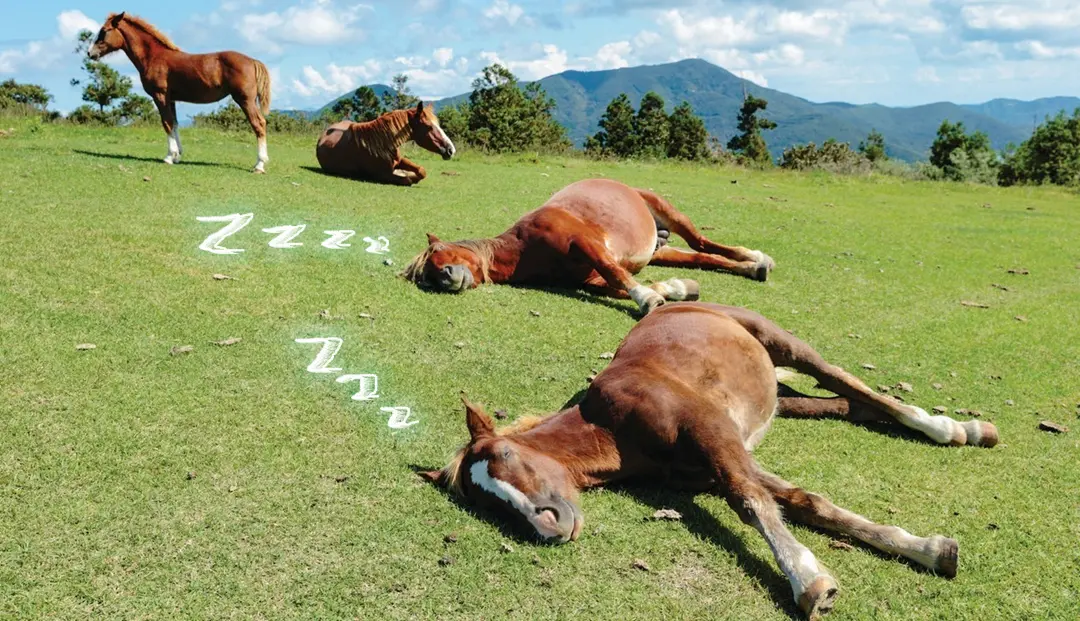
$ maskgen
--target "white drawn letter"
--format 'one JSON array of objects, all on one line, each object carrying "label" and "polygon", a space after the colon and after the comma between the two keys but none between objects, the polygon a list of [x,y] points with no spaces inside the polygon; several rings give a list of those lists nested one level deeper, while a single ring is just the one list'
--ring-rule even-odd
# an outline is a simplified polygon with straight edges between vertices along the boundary
[{"label": "white drawn letter", "polygon": [[364,237],[362,240],[370,244],[366,251],[367,252],[377,254],[385,254],[389,252],[389,240],[383,236],[379,236],[376,240],[369,237]]},{"label": "white drawn letter", "polygon": [[353,381],[360,381],[360,391],[354,394],[351,398],[358,401],[367,401],[376,399],[380,396],[377,394],[378,388],[378,377],[374,374],[351,374],[339,376],[336,380],[339,383],[347,383]]},{"label": "white drawn letter", "polygon": [[294,339],[298,343],[322,343],[323,346],[311,364],[307,368],[308,371],[314,373],[331,373],[341,371],[341,368],[330,368],[326,366],[331,363],[343,344],[342,338],[334,337],[325,337],[323,338],[310,338]]},{"label": "white drawn letter", "polygon": [[344,249],[352,246],[344,242],[355,235],[355,230],[329,230],[324,232],[324,234],[331,236],[320,244],[325,248],[333,250]]},{"label": "white drawn letter", "polygon": [[278,235],[267,244],[271,247],[274,248],[284,249],[302,246],[302,242],[292,242],[292,240],[303,232],[307,225],[301,224],[299,225],[285,225],[263,229],[265,233],[277,234]]},{"label": "white drawn letter", "polygon": [[199,222],[230,222],[225,227],[210,235],[199,245],[199,249],[216,254],[237,254],[245,251],[241,249],[231,249],[220,246],[222,241],[245,227],[253,219],[254,213],[247,213],[243,214],[233,214],[222,216],[195,217]]},{"label": "white drawn letter", "polygon": [[411,412],[410,408],[406,407],[394,406],[396,407],[383,407],[379,410],[391,413],[388,423],[388,427],[392,429],[404,429],[419,423],[416,419],[411,421],[409,419]]}]

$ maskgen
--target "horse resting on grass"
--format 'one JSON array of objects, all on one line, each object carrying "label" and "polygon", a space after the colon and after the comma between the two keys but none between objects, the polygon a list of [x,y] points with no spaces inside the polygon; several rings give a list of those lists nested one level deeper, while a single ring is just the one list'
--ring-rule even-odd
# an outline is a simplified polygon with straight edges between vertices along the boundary
[{"label": "horse resting on grass", "polygon": [[442,129],[431,105],[425,106],[421,100],[415,109],[390,111],[369,122],[342,121],[329,126],[320,137],[316,147],[316,156],[323,170],[332,174],[356,178],[364,178],[379,182],[408,186],[419,182],[427,177],[425,169],[401,155],[400,147],[411,140],[424,149],[441,155],[445,161],[451,159],[456,151],[452,142]]},{"label": "horse resting on grass", "polygon": [[[457,293],[482,283],[545,284],[578,288],[617,298],[632,298],[644,315],[667,300],[698,300],[699,286],[694,280],[671,279],[648,286],[641,285],[632,277],[647,265],[702,268],[726,271],[764,282],[776,263],[761,251],[718,244],[704,237],[685,216],[663,198],[650,191],[632,188],[611,179],[592,179],[573,183],[552,196],[545,204],[521,217],[509,230],[494,238],[447,243],[428,233],[429,247],[408,265],[401,275],[425,288]],[[692,251],[665,246],[670,231],[685,239]]]},{"label": "horse resting on grass", "polygon": [[[749,454],[765,435],[775,414],[805,417],[840,417],[855,421],[895,422],[923,434],[939,444],[993,446],[999,441],[995,426],[978,421],[959,422],[877,394],[856,377],[826,362],[813,348],[761,316],[746,309],[703,303],[665,305],[640,321],[627,335],[609,366],[596,376],[579,404],[542,418],[525,419],[505,430],[495,431],[491,418],[466,401],[466,422],[471,437],[446,468],[421,475],[458,493],[467,500],[508,512],[545,540],[560,543],[577,539],[583,528],[583,514],[576,501],[579,490],[633,477],[655,477],[666,485],[722,495],[741,520],[761,532],[790,583],[797,606],[811,618],[830,610],[837,592],[837,582],[789,532],[780,515],[820,528],[844,533],[886,553],[902,556],[950,578],[957,574],[958,542],[945,536],[917,537],[898,527],[876,524],[763,470]],[[832,398],[806,397],[778,383],[776,367],[789,367],[813,377],[825,388],[841,396]]]},{"label": "horse resting on grass", "polygon": [[230,95],[245,114],[257,138],[258,148],[254,173],[264,173],[268,161],[265,116],[270,110],[270,76],[266,66],[261,62],[238,52],[227,51],[204,54],[189,54],[182,51],[167,37],[143,19],[122,12],[109,14],[88,51],[89,58],[96,60],[121,48],[139,72],[143,88],[155,103],[168,139],[168,151],[164,161],[168,164],[179,163],[182,154],[175,103],[179,101],[204,104],[217,102]]}]

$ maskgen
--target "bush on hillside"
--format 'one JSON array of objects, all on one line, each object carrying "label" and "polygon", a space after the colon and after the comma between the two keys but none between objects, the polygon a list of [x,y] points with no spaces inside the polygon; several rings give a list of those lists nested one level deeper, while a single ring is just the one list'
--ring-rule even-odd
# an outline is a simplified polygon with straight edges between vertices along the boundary
[{"label": "bush on hillside", "polygon": [[839,174],[867,174],[871,171],[872,163],[866,156],[852,149],[848,143],[841,143],[833,139],[829,139],[819,148],[813,143],[791,147],[783,152],[781,159],[780,167],[789,170],[824,170]]},{"label": "bush on hillside", "polygon": [[1019,146],[1007,151],[999,173],[999,182],[1004,185],[1048,183],[1052,184],[1074,186],[1080,185],[1080,107],[1069,117],[1063,111],[1038,126],[1031,137]]}]

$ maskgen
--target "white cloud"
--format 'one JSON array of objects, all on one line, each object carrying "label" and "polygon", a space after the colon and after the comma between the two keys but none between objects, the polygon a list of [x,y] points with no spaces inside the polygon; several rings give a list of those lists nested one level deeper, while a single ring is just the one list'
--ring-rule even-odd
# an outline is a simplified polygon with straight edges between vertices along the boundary
[{"label": "white cloud", "polygon": [[732,71],[733,74],[763,87],[768,87],[768,80],[760,73],[746,69],[741,70]]},{"label": "white cloud", "polygon": [[327,66],[325,72],[320,72],[310,65],[304,66],[301,72],[301,78],[292,80],[292,89],[303,97],[323,96],[328,95],[335,97],[366,83],[370,82],[382,73],[382,65],[378,61],[370,60],[359,65],[349,66],[340,66],[334,63]]},{"label": "white cloud", "polygon": [[373,10],[371,6],[359,4],[344,8],[337,8],[331,0],[316,0],[311,3],[289,7],[284,11],[242,15],[234,28],[246,40],[252,44],[273,53],[281,53],[285,44],[308,46],[330,45],[363,39],[363,31],[355,26],[364,12]]},{"label": "white cloud", "polygon": [[101,26],[79,10],[68,10],[57,14],[57,34],[49,40],[35,41],[28,43],[21,49],[0,50],[0,74],[14,74],[26,69],[44,70],[60,65],[64,58],[75,57],[72,53],[79,32],[84,29],[96,32]]},{"label": "white cloud", "polygon": [[524,15],[524,10],[520,5],[512,4],[506,0],[495,0],[494,3],[483,11],[483,16],[489,20],[496,22],[504,22],[511,26],[515,26]]},{"label": "white cloud", "polygon": [[433,61],[441,67],[445,68],[453,59],[453,48],[437,48],[433,53]]},{"label": "white cloud", "polygon": [[845,28],[845,21],[839,12],[831,10],[819,10],[811,13],[792,11],[781,12],[770,20],[766,27],[769,31],[788,36],[799,36],[820,39],[834,39],[842,35]]},{"label": "white cloud", "polygon": [[1045,1],[1039,2],[1031,2],[993,5],[979,4],[962,7],[961,14],[966,25],[971,29],[992,31],[1073,30],[1080,27],[1080,6],[1071,1]]},{"label": "white cloud", "polygon": [[942,80],[938,75],[935,67],[931,66],[920,66],[915,73],[915,80],[920,83],[940,83]]},{"label": "white cloud", "polygon": [[1065,59],[1070,58],[1075,59],[1080,58],[1080,47],[1055,47],[1046,45],[1039,41],[1030,40],[1016,43],[1014,46],[1016,50],[1029,57],[1036,60],[1042,60]]},{"label": "white cloud", "polygon": [[614,69],[628,67],[630,64],[627,58],[633,50],[629,41],[621,41],[606,44],[600,48],[592,59],[591,66],[595,69]]},{"label": "white cloud", "polygon": [[677,9],[672,9],[661,14],[657,21],[659,25],[666,27],[680,44],[704,44],[719,43],[726,46],[735,46],[756,41],[757,35],[745,21],[739,21],[729,16],[716,17],[710,16],[696,18],[684,16],[683,12]]}]

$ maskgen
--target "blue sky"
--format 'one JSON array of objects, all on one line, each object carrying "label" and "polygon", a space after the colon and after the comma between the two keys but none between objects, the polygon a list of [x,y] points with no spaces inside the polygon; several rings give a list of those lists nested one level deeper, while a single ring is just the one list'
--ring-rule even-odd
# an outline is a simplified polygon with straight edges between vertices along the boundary
[{"label": "blue sky", "polygon": [[[1026,99],[1057,95],[1078,95],[1080,83],[1080,3],[1075,0],[980,1],[946,0],[617,0],[553,2],[526,0],[192,0],[173,2],[66,1],[39,0],[8,4],[0,29],[0,80],[11,78],[43,84],[55,95],[54,108],[66,111],[81,103],[78,89],[68,83],[80,74],[78,57],[71,51],[79,28],[95,29],[109,12],[123,8],[154,23],[187,52],[235,49],[263,60],[272,70],[274,108],[313,108],[364,83],[387,82],[395,73],[407,73],[415,93],[430,99],[464,92],[482,67],[497,60],[524,79],[534,79],[569,69],[608,69],[698,56],[761,84],[813,100],[910,105],[946,100],[969,104],[999,97]],[[108,61],[132,77],[135,70],[120,52]]]}]

